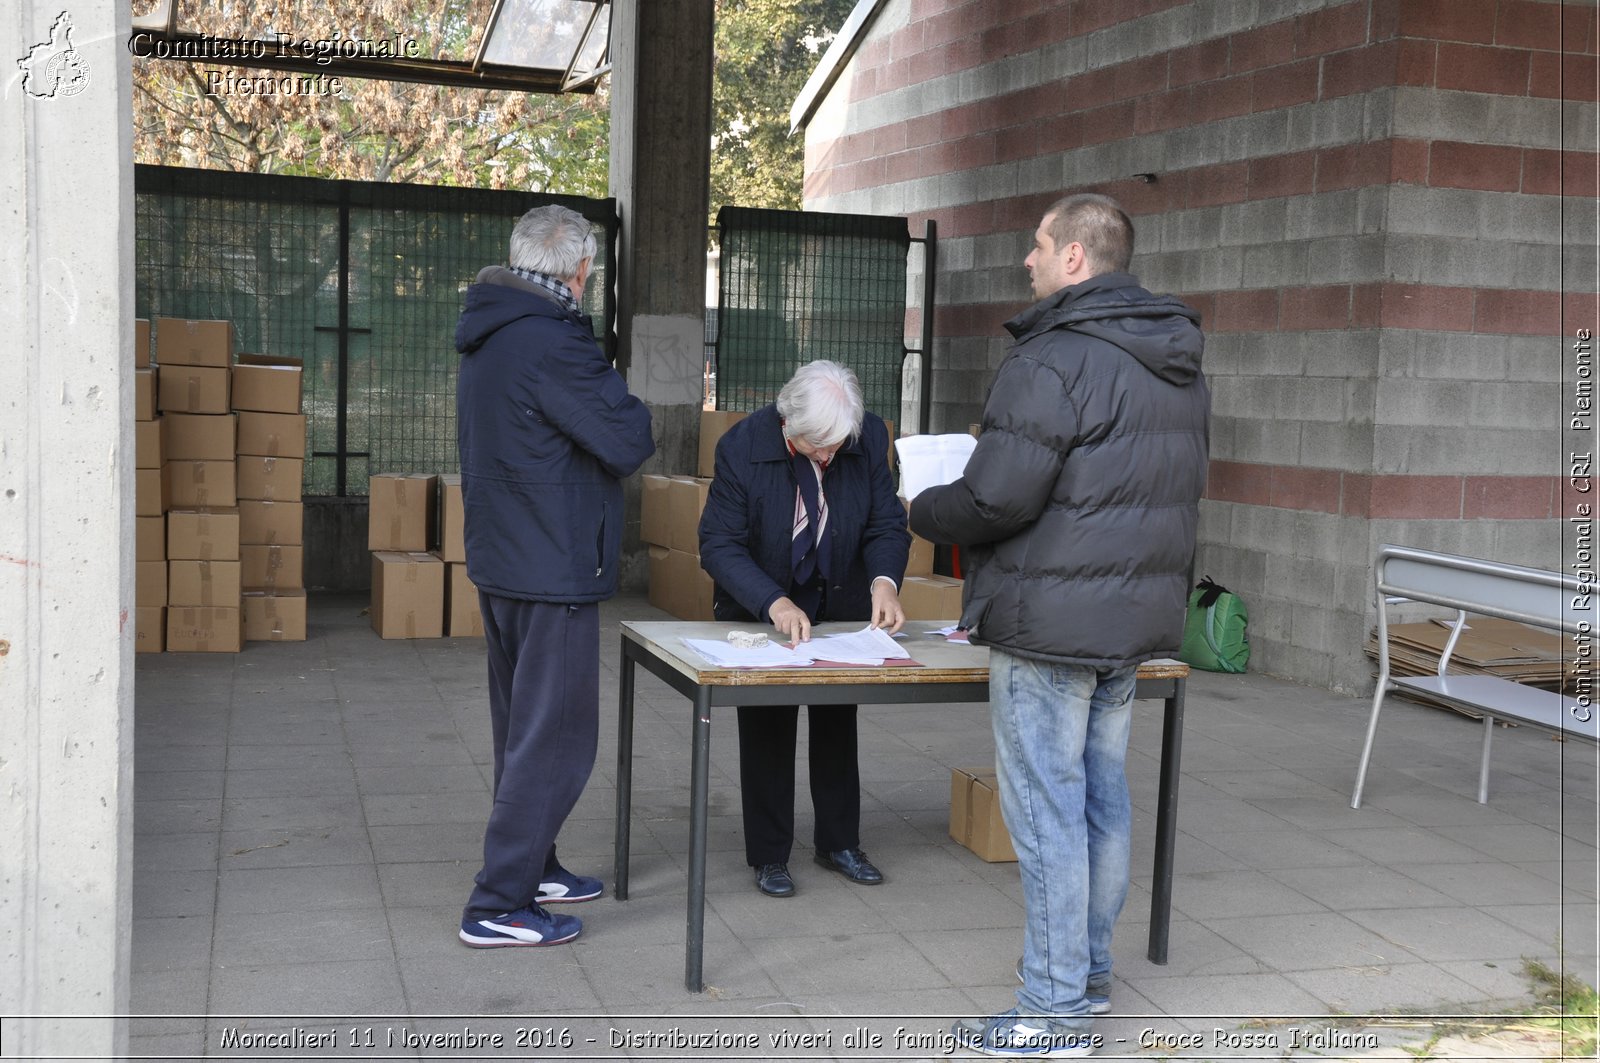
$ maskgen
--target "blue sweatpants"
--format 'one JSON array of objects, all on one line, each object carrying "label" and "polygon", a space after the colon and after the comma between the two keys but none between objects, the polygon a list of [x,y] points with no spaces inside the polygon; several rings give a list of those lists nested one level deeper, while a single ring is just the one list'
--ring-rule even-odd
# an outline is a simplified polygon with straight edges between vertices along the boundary
[{"label": "blue sweatpants", "polygon": [[490,703],[495,759],[493,806],[484,836],[484,863],[464,912],[466,918],[491,917],[534,904],[543,872],[555,863],[554,844],[561,827],[578,800],[594,767],[598,741],[599,657],[599,608],[595,603],[573,605],[503,598],[479,591],[487,644]]}]

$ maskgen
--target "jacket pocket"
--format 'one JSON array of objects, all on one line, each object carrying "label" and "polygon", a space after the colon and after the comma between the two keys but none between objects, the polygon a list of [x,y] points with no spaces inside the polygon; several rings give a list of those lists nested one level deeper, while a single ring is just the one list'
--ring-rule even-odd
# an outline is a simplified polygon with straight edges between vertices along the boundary
[{"label": "jacket pocket", "polygon": [[608,504],[601,502],[599,519],[595,542],[595,577],[603,575],[608,512]]}]

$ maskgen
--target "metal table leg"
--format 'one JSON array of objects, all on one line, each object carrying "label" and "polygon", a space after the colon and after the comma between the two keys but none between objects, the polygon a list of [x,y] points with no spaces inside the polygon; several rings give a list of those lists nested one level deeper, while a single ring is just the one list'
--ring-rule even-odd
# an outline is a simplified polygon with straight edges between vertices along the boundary
[{"label": "metal table leg", "polygon": [[699,687],[695,695],[692,745],[690,841],[685,984],[689,992],[698,993],[703,990],[703,941],[706,874],[711,692],[709,688]]},{"label": "metal table leg", "polygon": [[617,900],[626,900],[628,896],[629,862],[631,838],[631,778],[633,735],[635,662],[629,651],[630,641],[624,637],[621,641],[619,684],[616,791],[616,822],[614,838],[614,895]]},{"label": "metal table leg", "polygon": [[1156,844],[1151,906],[1151,922],[1147,956],[1155,964],[1166,965],[1167,959],[1180,770],[1185,687],[1186,679],[1177,678],[1171,695],[1164,700],[1164,719],[1156,831]]}]

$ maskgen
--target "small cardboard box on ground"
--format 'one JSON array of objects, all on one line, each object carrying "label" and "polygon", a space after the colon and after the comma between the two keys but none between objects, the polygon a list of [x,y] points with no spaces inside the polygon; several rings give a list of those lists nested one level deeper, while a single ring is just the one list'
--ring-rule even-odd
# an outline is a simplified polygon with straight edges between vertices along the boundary
[{"label": "small cardboard box on ground", "polygon": [[237,478],[238,498],[288,502],[302,501],[303,459],[263,456],[242,456],[237,459]]},{"label": "small cardboard box on ground", "polygon": [[713,620],[712,607],[713,580],[701,569],[699,556],[656,545],[649,545],[648,598],[650,604],[680,619],[689,620]]},{"label": "small cardboard box on ground", "polygon": [[646,474],[641,479],[641,540],[646,544],[668,547],[671,540],[669,492],[672,477],[656,474]]},{"label": "small cardboard box on ground", "polygon": [[216,415],[230,413],[230,370],[225,367],[163,364],[159,374],[158,406],[161,411]]},{"label": "small cardboard box on ground", "polygon": [[369,524],[368,549],[372,551],[393,551],[419,553],[427,550],[432,544],[436,511],[436,492],[439,478],[434,474],[377,474],[369,478]]},{"label": "small cardboard box on ground", "polygon": [[961,614],[963,581],[952,577],[934,575],[908,576],[903,581],[899,596],[908,620],[958,620]]},{"label": "small cardboard box on ground", "polygon": [[988,862],[1012,862],[1017,860],[1001,810],[996,772],[991,768],[952,769],[950,822],[949,831],[952,838]]},{"label": "small cardboard box on ground", "polygon": [[715,450],[717,443],[730,427],[748,415],[745,411],[735,411],[703,410],[701,416],[698,452],[697,476],[708,478],[715,476]]},{"label": "small cardboard box on ground", "polygon": [[647,544],[665,547],[684,553],[698,555],[698,523],[706,501],[711,480],[691,477],[672,477],[653,475],[644,477],[641,501],[641,540]]},{"label": "small cardboard box on ground", "polygon": [[227,369],[233,361],[233,331],[231,322],[218,320],[189,320],[162,317],[155,319],[155,361],[160,364],[219,367]]},{"label": "small cardboard box on ground", "polygon": [[203,606],[169,607],[167,613],[166,652],[218,652],[237,653],[242,647],[241,607],[236,605],[231,607],[207,607]]},{"label": "small cardboard box on ground", "polygon": [[372,600],[370,618],[374,631],[383,639],[441,638],[443,634],[445,565],[434,556],[419,552],[377,551],[372,554]]},{"label": "small cardboard box on ground", "polygon": [[301,360],[242,353],[233,368],[231,407],[236,411],[254,411],[272,413],[299,414],[302,408],[301,399],[303,370]]},{"label": "small cardboard box on ground", "polygon": [[465,563],[447,563],[447,599],[448,603],[445,634],[450,637],[483,637],[484,631],[477,589],[468,576]]},{"label": "small cardboard box on ground", "polygon": [[304,590],[293,589],[274,592],[247,591],[242,595],[243,623],[243,636],[245,641],[304,641],[306,637],[307,598]]},{"label": "small cardboard box on ground", "polygon": [[464,542],[464,504],[462,492],[462,479],[460,474],[442,474],[439,478],[440,510],[439,526],[440,558],[447,563],[462,563],[466,561]]}]

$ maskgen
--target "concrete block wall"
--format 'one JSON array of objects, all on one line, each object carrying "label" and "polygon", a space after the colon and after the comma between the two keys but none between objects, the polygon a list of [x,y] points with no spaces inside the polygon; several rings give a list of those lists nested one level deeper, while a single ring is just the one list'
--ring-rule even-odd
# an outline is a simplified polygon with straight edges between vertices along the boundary
[{"label": "concrete block wall", "polygon": [[1562,337],[1595,325],[1596,5],[1545,0],[1289,0],[1259,5],[1220,0],[889,0],[807,128],[806,205],[813,209],[901,214],[938,221],[940,241],[931,427],[956,432],[978,419],[985,390],[1008,345],[1001,323],[1030,301],[1024,258],[1041,211],[1065,191],[1104,191],[1122,200],[1139,230],[1134,269],[1151,289],[1177,292],[1203,312],[1214,401],[1212,460],[1197,565],[1250,600],[1255,666],[1322,686],[1366,690],[1371,676],[1361,648],[1373,612],[1369,562],[1377,544],[1392,541],[1559,569],[1565,367]]}]

